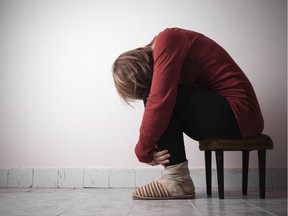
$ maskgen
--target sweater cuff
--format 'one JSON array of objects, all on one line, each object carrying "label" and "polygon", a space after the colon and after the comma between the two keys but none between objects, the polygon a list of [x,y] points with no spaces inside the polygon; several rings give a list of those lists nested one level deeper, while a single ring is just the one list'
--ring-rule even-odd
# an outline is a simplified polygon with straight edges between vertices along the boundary
[{"label": "sweater cuff", "polygon": [[139,140],[136,146],[135,147],[135,153],[139,161],[145,163],[149,163],[153,161],[153,149],[155,148],[156,144],[156,142],[150,139],[144,138],[144,137],[140,135]]}]

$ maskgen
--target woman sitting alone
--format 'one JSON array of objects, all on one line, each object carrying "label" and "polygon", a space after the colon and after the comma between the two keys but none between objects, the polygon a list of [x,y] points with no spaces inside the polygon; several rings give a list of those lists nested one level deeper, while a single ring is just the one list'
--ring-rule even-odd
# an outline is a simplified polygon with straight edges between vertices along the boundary
[{"label": "woman sitting alone", "polygon": [[135,100],[143,100],[145,108],[141,125],[139,139],[134,150],[139,161],[153,166],[158,165],[163,165],[165,170],[163,175],[157,180],[136,189],[133,193],[133,199],[166,199],[193,198],[195,194],[195,188],[188,169],[188,163],[185,152],[183,137],[183,133],[193,139],[198,141],[202,139],[215,137],[222,138],[246,138],[254,136],[262,132],[264,125],[262,114],[252,85],[242,70],[226,51],[214,41],[200,33],[178,28],[169,28],[161,32],[153,39],[151,43],[143,47],[128,51],[120,55],[113,64],[113,77],[117,91],[121,98],[129,104]]}]

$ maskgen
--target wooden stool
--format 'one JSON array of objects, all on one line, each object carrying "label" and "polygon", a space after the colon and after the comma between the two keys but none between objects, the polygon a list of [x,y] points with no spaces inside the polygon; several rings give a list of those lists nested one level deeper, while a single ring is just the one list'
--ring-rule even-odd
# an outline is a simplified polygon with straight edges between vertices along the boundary
[{"label": "wooden stool", "polygon": [[266,149],[273,149],[273,143],[271,138],[268,135],[262,134],[254,137],[242,139],[232,139],[212,138],[206,139],[199,141],[199,148],[201,151],[205,151],[205,158],[206,180],[206,185],[207,195],[211,196],[211,151],[215,151],[216,157],[217,174],[218,184],[218,189],[219,199],[224,199],[224,180],[223,165],[224,167],[223,158],[223,151],[242,151],[242,194],[247,195],[248,174],[249,164],[249,152],[252,150],[258,150],[259,174],[259,178],[260,198],[265,199],[265,184],[266,162]]}]

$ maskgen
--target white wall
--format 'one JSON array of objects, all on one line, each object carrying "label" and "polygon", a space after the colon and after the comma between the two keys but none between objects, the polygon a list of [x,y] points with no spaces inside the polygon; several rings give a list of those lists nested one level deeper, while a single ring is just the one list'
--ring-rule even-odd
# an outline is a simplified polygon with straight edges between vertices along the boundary
[{"label": "white wall", "polygon": [[[144,1],[122,0],[0,0],[0,168],[23,167],[138,167],[146,165],[139,163],[134,155],[134,147],[136,143],[143,110],[142,103],[135,103],[135,110],[122,103],[115,91],[111,75],[111,66],[116,57],[124,51],[147,44],[160,31],[167,27],[180,27],[202,32],[222,45],[242,67],[253,84],[261,105],[266,124],[264,132],[272,136],[275,143],[275,150],[267,152],[267,167],[286,167],[287,143],[287,91],[287,4],[285,0],[252,0],[248,1],[238,0],[148,0]],[[204,167],[203,152],[198,151],[198,143],[186,137],[186,148],[191,167]],[[226,153],[225,158],[225,166],[241,167],[240,153]],[[251,166],[257,166],[256,153],[251,156]]]}]

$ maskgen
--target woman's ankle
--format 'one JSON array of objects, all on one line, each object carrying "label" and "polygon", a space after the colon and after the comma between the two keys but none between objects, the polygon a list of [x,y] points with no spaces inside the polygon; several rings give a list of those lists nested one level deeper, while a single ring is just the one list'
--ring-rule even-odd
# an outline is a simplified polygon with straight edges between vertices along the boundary
[{"label": "woman's ankle", "polygon": [[166,175],[177,181],[178,180],[186,179],[190,178],[190,172],[188,166],[188,161],[185,161],[185,162],[173,165],[167,166],[166,166],[164,171],[164,175]]}]

